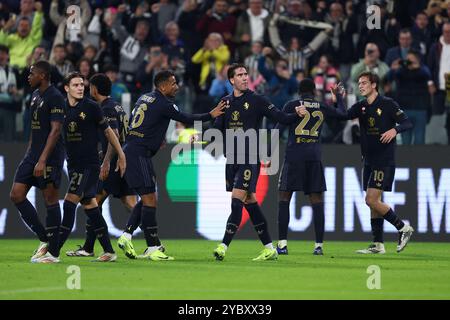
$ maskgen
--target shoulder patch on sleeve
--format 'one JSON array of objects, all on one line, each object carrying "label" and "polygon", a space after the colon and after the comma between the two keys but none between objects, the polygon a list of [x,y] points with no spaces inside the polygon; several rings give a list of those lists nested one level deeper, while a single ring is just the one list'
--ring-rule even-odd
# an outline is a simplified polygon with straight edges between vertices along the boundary
[{"label": "shoulder patch on sleeve", "polygon": [[174,109],[177,111],[179,111],[179,109],[177,105],[175,104],[173,104]]}]

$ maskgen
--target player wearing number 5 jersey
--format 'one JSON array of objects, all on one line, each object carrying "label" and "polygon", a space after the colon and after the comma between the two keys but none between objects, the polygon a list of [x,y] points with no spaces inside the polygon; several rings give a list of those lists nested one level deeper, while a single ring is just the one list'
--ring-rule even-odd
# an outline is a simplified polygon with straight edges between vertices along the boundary
[{"label": "player wearing number 5 jersey", "polygon": [[[179,88],[174,74],[169,71],[162,71],[155,76],[154,83],[156,90],[141,96],[136,103],[129,131],[124,148],[128,163],[125,177],[129,187],[139,195],[141,199],[133,209],[133,213],[137,210],[141,212],[141,226],[148,246],[143,255],[139,257],[157,261],[174,260],[159,250],[161,245],[158,235],[158,228],[156,220],[156,186],[155,175],[151,159],[159,150],[164,140],[169,123],[171,119],[189,124],[197,120],[208,121],[222,114],[225,103],[221,103],[209,113],[201,114],[188,114],[179,111],[177,106],[172,101]],[[119,239],[118,245],[130,259],[137,257],[130,238],[125,232]]]},{"label": "player wearing number 5 jersey", "polygon": [[411,226],[405,224],[386,203],[381,201],[383,191],[391,191],[395,172],[395,161],[396,135],[413,127],[411,122],[395,101],[391,99],[378,94],[378,76],[369,72],[364,72],[358,78],[358,85],[360,93],[365,99],[354,104],[347,112],[347,119],[359,119],[361,138],[361,150],[364,163],[363,176],[363,188],[367,191],[365,200],[371,211],[371,224],[373,236],[373,243],[366,249],[357,251],[357,253],[370,254],[385,253],[383,241],[383,225],[385,220],[391,223],[399,232],[399,238],[396,252],[401,252],[407,244],[414,230]]},{"label": "player wearing number 5 jersey", "polygon": [[[279,180],[279,204],[278,223],[279,239],[277,250],[279,254],[288,254],[287,239],[289,220],[289,205],[294,191],[302,191],[309,197],[313,212],[313,218],[316,241],[314,255],[323,255],[324,217],[323,193],[326,189],[324,170],[321,160],[321,150],[320,135],[325,117],[342,117],[345,113],[345,107],[341,98],[337,99],[333,94],[334,101],[338,108],[321,104],[314,99],[315,85],[311,78],[300,81],[299,88],[299,99],[288,102],[282,110],[286,113],[294,112],[295,108],[300,106],[302,118],[298,120],[289,126],[289,133],[284,162]],[[278,124],[276,128],[282,131],[286,126]],[[336,85],[333,90],[337,89]]]}]

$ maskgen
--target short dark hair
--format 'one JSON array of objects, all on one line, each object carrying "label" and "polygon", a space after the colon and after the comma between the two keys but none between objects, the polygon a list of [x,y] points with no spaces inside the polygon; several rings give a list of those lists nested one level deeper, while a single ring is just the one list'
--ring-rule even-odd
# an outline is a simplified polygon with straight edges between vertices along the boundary
[{"label": "short dark hair", "polygon": [[157,73],[154,79],[154,85],[157,89],[158,88],[165,82],[168,81],[171,77],[175,77],[175,75],[172,71],[168,70],[164,70]]},{"label": "short dark hair", "polygon": [[80,73],[76,71],[70,73],[64,78],[63,85],[65,86],[69,86],[71,80],[75,78],[82,78],[84,82],[85,78],[81,73]]},{"label": "short dark hair", "polygon": [[309,78],[306,78],[299,82],[299,84],[298,91],[300,95],[303,94],[314,94],[314,92],[316,88],[315,84],[313,80]]},{"label": "short dark hair", "polygon": [[5,52],[8,54],[9,54],[9,48],[7,46],[0,44],[0,51]]},{"label": "short dark hair", "polygon": [[63,48],[65,51],[65,46],[61,43],[59,43],[55,45],[53,49],[59,48]]},{"label": "short dark hair", "polygon": [[370,83],[374,83],[376,84],[376,88],[374,88],[378,91],[379,84],[380,80],[379,76],[374,73],[370,72],[371,71],[365,71],[367,72],[363,72],[359,75],[357,80],[360,81],[358,80],[362,77],[367,77]]},{"label": "short dark hair", "polygon": [[401,34],[410,33],[411,35],[411,30],[408,28],[403,28],[399,31],[399,35],[401,32]]},{"label": "short dark hair", "polygon": [[44,60],[40,60],[33,64],[34,68],[38,69],[41,73],[43,73],[46,79],[49,80],[50,80],[51,70],[51,66],[49,62]]},{"label": "short dark hair", "polygon": [[247,66],[245,64],[239,63],[234,63],[230,65],[228,71],[227,70],[227,75],[228,79],[230,79],[234,77],[235,73],[236,70],[240,68],[244,68],[247,72]]},{"label": "short dark hair", "polygon": [[112,85],[110,79],[103,73],[97,73],[92,76],[89,80],[90,84],[91,85],[95,86],[99,94],[103,96],[109,96],[111,93],[111,87]]}]

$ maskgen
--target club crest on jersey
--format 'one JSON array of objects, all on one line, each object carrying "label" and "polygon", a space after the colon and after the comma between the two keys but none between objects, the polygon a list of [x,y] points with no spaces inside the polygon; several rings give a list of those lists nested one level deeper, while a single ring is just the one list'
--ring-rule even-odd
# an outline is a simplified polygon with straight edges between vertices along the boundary
[{"label": "club crest on jersey", "polygon": [[248,110],[250,106],[248,102],[245,102],[243,106],[245,110]]},{"label": "club crest on jersey", "polygon": [[68,128],[69,132],[73,133],[74,132],[76,131],[77,127],[77,123],[72,121],[72,122],[69,123]]},{"label": "club crest on jersey", "polygon": [[368,119],[368,122],[370,127],[374,127],[375,123],[375,118],[371,117]]},{"label": "club crest on jersey", "polygon": [[379,108],[377,108],[376,113],[379,115],[377,116],[381,116],[382,112],[383,111]]},{"label": "club crest on jersey", "polygon": [[233,121],[238,121],[239,119],[239,117],[240,115],[238,111],[234,111],[231,116]]},{"label": "club crest on jersey", "polygon": [[83,112],[82,111],[79,115],[82,120],[84,120],[86,118],[86,114]]}]

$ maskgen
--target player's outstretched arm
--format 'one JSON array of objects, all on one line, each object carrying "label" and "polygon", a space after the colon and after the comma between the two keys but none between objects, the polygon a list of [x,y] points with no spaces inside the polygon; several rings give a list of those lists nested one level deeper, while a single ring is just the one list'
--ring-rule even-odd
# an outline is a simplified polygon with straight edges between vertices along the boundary
[{"label": "player's outstretched arm", "polygon": [[191,123],[197,120],[202,121],[208,121],[221,115],[224,113],[223,110],[226,104],[224,101],[221,101],[215,108],[208,113],[198,114],[191,114],[178,111],[174,106],[170,105],[166,108],[166,115],[171,119],[184,123]]},{"label": "player's outstretched arm", "polygon": [[116,135],[113,130],[108,126],[105,130],[104,132],[106,137],[109,142],[113,147],[117,153],[118,155],[117,168],[116,166],[115,172],[120,171],[120,174],[122,178],[125,173],[126,167],[126,158],[119,141]]},{"label": "player's outstretched arm", "polygon": [[[62,122],[58,121],[51,121],[51,130],[49,134],[44,148],[34,169],[33,176],[38,177],[43,176],[46,168],[46,163],[48,158],[51,154],[57,142],[60,137],[62,128]],[[30,140],[30,146],[31,144],[31,138]]]}]

